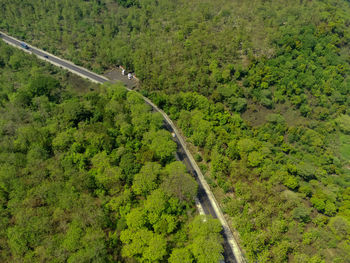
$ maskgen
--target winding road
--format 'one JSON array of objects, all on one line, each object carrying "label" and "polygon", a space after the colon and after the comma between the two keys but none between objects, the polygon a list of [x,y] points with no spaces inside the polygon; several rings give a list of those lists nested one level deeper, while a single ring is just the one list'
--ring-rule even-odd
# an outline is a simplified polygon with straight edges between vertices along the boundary
[{"label": "winding road", "polygon": [[[222,233],[224,237],[224,254],[225,262],[240,263],[246,262],[228,224],[213,194],[202,173],[186,145],[185,140],[179,132],[174,124],[164,111],[160,109],[151,101],[147,98],[143,97],[146,103],[150,105],[154,110],[162,114],[164,121],[164,127],[171,132],[175,134],[174,140],[177,144],[177,148],[176,158],[184,163],[189,171],[196,179],[199,185],[198,196],[196,200],[196,204],[198,209],[201,214],[209,214],[218,219],[223,227]],[[69,71],[93,82],[101,84],[110,81],[109,79],[103,76],[99,75],[84,68],[73,64],[72,62],[65,60],[28,44],[26,49],[20,44],[23,42],[0,31],[0,37],[7,43],[28,53],[31,53],[48,62]],[[136,80],[131,80],[121,74],[117,78],[123,82],[128,90],[131,91],[137,84]]]}]

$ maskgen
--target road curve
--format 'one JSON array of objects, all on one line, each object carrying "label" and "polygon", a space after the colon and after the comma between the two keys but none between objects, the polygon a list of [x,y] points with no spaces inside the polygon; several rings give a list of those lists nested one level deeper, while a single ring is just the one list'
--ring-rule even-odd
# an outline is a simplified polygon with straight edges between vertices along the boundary
[{"label": "road curve", "polygon": [[[184,139],[172,121],[165,112],[160,109],[151,101],[147,97],[142,96],[146,103],[150,105],[153,109],[161,114],[165,121],[165,128],[170,131],[175,133],[176,137],[174,139],[178,146],[177,158],[184,162],[186,166],[195,177],[199,185],[199,194],[196,200],[196,205],[200,213],[211,214],[214,218],[218,218],[223,227],[223,233],[225,241],[224,247],[225,249],[225,259],[229,262],[243,263],[246,262],[228,224],[212,192],[196,162],[187,147]],[[97,74],[79,66],[75,65],[69,61],[59,58],[56,56],[32,46],[28,44],[28,49],[21,47],[21,41],[10,36],[0,31],[0,37],[7,43],[28,53],[34,54],[40,58],[59,67],[63,68],[69,71],[93,82],[101,84],[110,81],[105,77]],[[126,84],[126,90],[132,91],[132,87],[136,85],[136,82],[131,81],[126,79],[122,81]]]}]

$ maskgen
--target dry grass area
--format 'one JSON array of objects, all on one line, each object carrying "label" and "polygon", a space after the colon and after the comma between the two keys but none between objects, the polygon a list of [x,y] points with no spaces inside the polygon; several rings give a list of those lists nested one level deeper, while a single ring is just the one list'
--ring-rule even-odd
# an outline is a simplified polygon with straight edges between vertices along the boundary
[{"label": "dry grass area", "polygon": [[306,124],[307,119],[300,115],[300,113],[292,107],[289,103],[279,104],[275,105],[274,109],[269,109],[261,105],[253,103],[252,101],[248,102],[248,107],[246,111],[242,114],[242,118],[250,125],[253,127],[262,126],[266,121],[266,116],[270,114],[277,113],[282,115],[285,119],[288,126],[294,126]]},{"label": "dry grass area", "polygon": [[71,91],[79,95],[81,95],[90,91],[95,90],[97,89],[99,85],[91,82],[71,73],[67,73],[66,78],[64,81],[70,84],[68,84]]}]

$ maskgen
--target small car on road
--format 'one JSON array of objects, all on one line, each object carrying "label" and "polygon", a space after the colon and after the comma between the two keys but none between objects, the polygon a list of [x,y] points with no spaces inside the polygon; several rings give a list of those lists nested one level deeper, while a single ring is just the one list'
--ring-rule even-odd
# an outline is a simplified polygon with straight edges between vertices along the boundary
[{"label": "small car on road", "polygon": [[29,47],[26,43],[22,42],[20,44],[22,48],[27,49],[29,49]]}]

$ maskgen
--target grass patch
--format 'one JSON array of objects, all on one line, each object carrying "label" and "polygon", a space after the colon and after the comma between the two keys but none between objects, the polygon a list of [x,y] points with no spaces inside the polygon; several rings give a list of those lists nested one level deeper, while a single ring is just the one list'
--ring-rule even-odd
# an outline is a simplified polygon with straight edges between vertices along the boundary
[{"label": "grass patch", "polygon": [[89,81],[74,74],[69,73],[66,75],[67,79],[63,81],[66,81],[69,85],[71,93],[72,91],[74,94],[81,95],[82,95],[90,91],[95,90],[98,88],[99,84],[96,84]]},{"label": "grass patch", "polygon": [[350,159],[350,135],[340,134],[339,139],[339,151],[340,155],[345,161],[349,161]]},{"label": "grass patch", "polygon": [[282,115],[285,119],[288,126],[306,125],[308,121],[305,117],[301,116],[299,112],[293,108],[293,106],[289,103],[280,104],[276,104],[273,109],[269,109],[265,107],[250,100],[248,100],[248,108],[241,116],[250,126],[257,127],[266,124],[266,116],[270,114],[277,113]]}]

